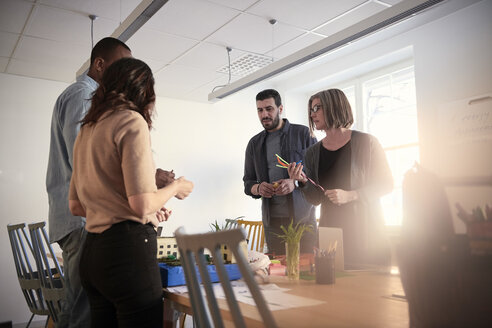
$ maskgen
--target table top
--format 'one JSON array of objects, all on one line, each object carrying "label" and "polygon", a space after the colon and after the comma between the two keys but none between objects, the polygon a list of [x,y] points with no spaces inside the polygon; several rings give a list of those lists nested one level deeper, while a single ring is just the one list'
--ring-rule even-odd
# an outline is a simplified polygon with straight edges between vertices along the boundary
[{"label": "table top", "polygon": [[[408,304],[403,298],[393,296],[403,294],[400,277],[389,273],[371,272],[355,272],[346,274],[342,277],[337,277],[335,285],[323,285],[317,284],[313,281],[300,280],[295,282],[289,281],[285,277],[271,276],[269,281],[281,287],[290,289],[286,293],[322,301],[322,304],[272,311],[276,322],[279,327],[409,327]],[[186,294],[175,294],[164,289],[165,298],[173,303],[176,309],[186,313],[191,313],[190,301]],[[255,307],[241,303],[240,307],[248,327],[263,327],[260,315]],[[219,299],[219,305],[225,318],[229,317],[225,301]]]}]

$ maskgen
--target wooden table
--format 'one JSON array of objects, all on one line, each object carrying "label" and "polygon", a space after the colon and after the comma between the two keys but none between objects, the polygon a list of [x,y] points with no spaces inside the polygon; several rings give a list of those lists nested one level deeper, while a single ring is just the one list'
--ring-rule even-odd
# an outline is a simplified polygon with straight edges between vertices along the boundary
[{"label": "wooden table", "polygon": [[[290,289],[287,293],[323,301],[326,302],[319,305],[272,311],[278,327],[409,327],[408,303],[402,298],[392,296],[403,294],[402,288],[399,276],[391,275],[387,273],[369,272],[358,272],[356,273],[349,273],[345,276],[337,278],[335,285],[320,285],[312,281],[301,280],[297,282],[290,282],[284,277],[270,277],[270,282],[274,283],[281,287]],[[165,302],[177,310],[185,313],[192,314],[190,302],[186,294],[175,294],[164,289]],[[263,327],[260,316],[255,307],[241,303],[241,309],[248,327]],[[219,299],[219,306],[227,318],[228,314],[226,303]]]}]

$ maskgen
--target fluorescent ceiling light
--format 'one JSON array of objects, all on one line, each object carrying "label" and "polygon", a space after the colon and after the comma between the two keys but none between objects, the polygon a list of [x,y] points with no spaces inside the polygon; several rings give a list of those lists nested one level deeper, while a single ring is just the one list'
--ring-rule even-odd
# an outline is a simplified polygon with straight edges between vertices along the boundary
[{"label": "fluorescent ceiling light", "polygon": [[[125,42],[139,30],[162,6],[168,2],[168,0],[143,0],[132,12],[118,27],[112,34],[111,36]],[[90,65],[90,59],[88,59],[77,72],[76,76],[86,73]]]},{"label": "fluorescent ceiling light", "polygon": [[445,0],[405,0],[332,35],[271,64],[214,92],[208,94],[208,100],[211,101],[222,99],[241,90],[310,60],[314,58],[327,53],[385,28],[415,15]]}]

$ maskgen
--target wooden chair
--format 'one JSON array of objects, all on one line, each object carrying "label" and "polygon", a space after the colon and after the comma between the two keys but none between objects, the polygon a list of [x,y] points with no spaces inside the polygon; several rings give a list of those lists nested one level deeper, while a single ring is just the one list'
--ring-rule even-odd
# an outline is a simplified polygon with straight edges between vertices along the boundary
[{"label": "wooden chair", "polygon": [[14,262],[17,275],[21,289],[27,304],[32,314],[26,327],[29,327],[34,315],[44,315],[49,316],[49,312],[44,301],[38,272],[33,270],[30,260],[33,256],[33,250],[31,242],[25,231],[25,223],[11,225],[10,223],[7,227],[9,237],[13,254]]},{"label": "wooden chair", "polygon": [[261,252],[263,252],[265,241],[264,233],[264,229],[262,221],[257,221],[237,220],[237,228],[241,227],[246,230],[247,234],[246,238],[248,241],[250,250]]},{"label": "wooden chair", "polygon": [[[221,245],[225,245],[233,252],[243,279],[246,283],[256,304],[260,314],[266,327],[276,327],[273,317],[254,278],[246,258],[240,248],[240,242],[244,240],[244,231],[240,229],[225,230],[201,234],[194,234],[186,235],[182,227],[174,231],[181,257],[181,261],[187,284],[195,322],[198,327],[224,327],[222,316],[214,293],[205,258],[204,249],[209,249],[213,257],[215,268],[224,291],[231,316],[236,327],[246,327],[238,302],[235,297],[221,254]],[[198,266],[199,274],[207,297],[203,298],[196,266]]]},{"label": "wooden chair", "polygon": [[[61,303],[65,296],[64,281],[63,271],[59,263],[51,245],[45,227],[45,222],[38,222],[40,223],[29,224],[28,227],[30,232],[35,260],[37,266],[38,272],[45,272],[40,277],[41,289],[51,317],[55,325],[58,321],[58,317],[61,310]],[[47,251],[51,254],[48,256]]]}]

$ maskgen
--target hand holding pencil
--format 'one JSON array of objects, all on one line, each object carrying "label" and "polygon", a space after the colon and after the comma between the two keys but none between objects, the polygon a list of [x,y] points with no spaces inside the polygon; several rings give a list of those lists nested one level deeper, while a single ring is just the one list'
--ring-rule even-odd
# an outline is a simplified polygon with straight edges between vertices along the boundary
[{"label": "hand holding pencil", "polygon": [[303,183],[307,183],[307,181],[309,181],[314,185],[321,189],[324,193],[325,189],[322,186],[318,184],[308,177],[307,176],[303,171],[303,169],[302,160],[298,162],[288,163],[277,154],[276,153],[277,161],[280,163],[276,165],[279,167],[288,169],[290,179],[295,180],[301,181]]}]

